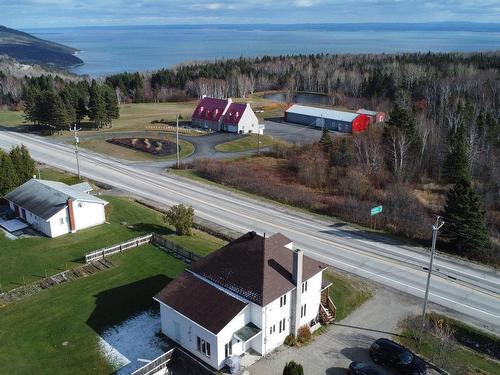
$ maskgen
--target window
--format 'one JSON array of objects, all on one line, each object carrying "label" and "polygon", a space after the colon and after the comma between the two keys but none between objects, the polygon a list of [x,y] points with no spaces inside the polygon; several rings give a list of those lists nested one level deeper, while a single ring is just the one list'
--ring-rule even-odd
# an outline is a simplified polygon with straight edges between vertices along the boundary
[{"label": "window", "polygon": [[209,357],[210,357],[210,343],[207,342],[199,337],[197,337],[197,350],[203,354]]},{"label": "window", "polygon": [[272,325],[270,328],[270,334],[273,334],[275,331],[275,325]]},{"label": "window", "polygon": [[305,316],[306,316],[307,312],[306,307],[307,309],[307,305],[305,304],[301,306],[301,318]]},{"label": "window", "polygon": [[64,223],[64,218],[60,218],[60,224],[63,225]]},{"label": "window", "polygon": [[229,342],[225,344],[225,357],[227,358],[231,356],[232,354],[232,340],[230,341]]},{"label": "window", "polygon": [[284,332],[286,327],[285,324],[285,318],[284,318],[280,321],[279,326],[279,333],[283,332],[283,330]]},{"label": "window", "polygon": [[302,293],[307,292],[307,281],[306,281],[302,283]]},{"label": "window", "polygon": [[286,295],[284,295],[280,297],[280,307],[285,306],[286,304]]}]

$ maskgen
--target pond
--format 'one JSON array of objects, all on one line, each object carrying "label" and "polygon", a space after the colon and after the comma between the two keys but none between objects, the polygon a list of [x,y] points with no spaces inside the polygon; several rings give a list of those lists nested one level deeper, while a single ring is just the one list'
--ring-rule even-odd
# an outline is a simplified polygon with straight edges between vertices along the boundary
[{"label": "pond", "polygon": [[[331,100],[329,95],[317,93],[298,92],[293,95],[292,102],[302,104],[314,104],[331,105]],[[287,103],[288,102],[286,96],[284,92],[277,92],[273,93],[265,94],[262,97],[266,99]]]}]

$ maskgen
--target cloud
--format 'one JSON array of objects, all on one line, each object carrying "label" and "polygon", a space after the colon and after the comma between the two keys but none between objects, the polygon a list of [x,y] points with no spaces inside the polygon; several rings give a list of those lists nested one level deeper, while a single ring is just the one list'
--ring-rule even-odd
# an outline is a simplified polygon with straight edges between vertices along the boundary
[{"label": "cloud", "polygon": [[8,22],[7,26],[23,28],[63,26],[152,24],[193,24],[211,22],[235,24],[240,23],[254,24],[263,23],[326,23],[359,22],[421,22],[454,21],[500,22],[499,0],[271,0],[248,0],[244,1],[224,0],[157,0],[20,0],[14,1],[0,0],[0,11],[2,22]]}]

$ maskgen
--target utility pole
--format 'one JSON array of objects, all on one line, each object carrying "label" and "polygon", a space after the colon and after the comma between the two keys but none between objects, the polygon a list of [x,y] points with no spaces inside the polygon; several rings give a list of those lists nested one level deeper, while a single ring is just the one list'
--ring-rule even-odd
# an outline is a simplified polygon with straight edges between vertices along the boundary
[{"label": "utility pole", "polygon": [[423,309],[422,316],[422,324],[421,328],[420,339],[422,338],[425,326],[425,318],[429,292],[430,282],[432,270],[436,244],[438,230],[444,225],[444,221],[442,221],[440,216],[437,216],[435,224],[433,224],[432,229],[433,231],[432,244],[430,262],[429,264],[427,280]]},{"label": "utility pole", "polygon": [[178,114],[176,118],[176,144],[177,162],[177,169],[179,169],[180,165],[180,155],[179,150],[180,152],[179,143],[179,119],[180,115]]},{"label": "utility pole", "polygon": [[261,155],[260,154],[260,124],[256,124],[258,125],[257,132],[257,141],[258,145],[257,156]]},{"label": "utility pole", "polygon": [[75,125],[74,123],[73,127],[72,129],[70,124],[70,131],[73,131],[74,133],[75,151],[77,167],[78,179],[80,180],[81,178],[79,160],[79,151],[78,146],[79,142],[79,138],[77,134],[78,131],[82,129],[77,129],[76,123]]}]

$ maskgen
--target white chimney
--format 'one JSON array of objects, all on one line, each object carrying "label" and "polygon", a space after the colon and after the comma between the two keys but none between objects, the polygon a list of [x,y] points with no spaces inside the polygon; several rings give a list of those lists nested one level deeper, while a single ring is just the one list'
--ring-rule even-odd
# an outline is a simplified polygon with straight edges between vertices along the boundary
[{"label": "white chimney", "polygon": [[302,292],[303,272],[303,251],[297,248],[293,253],[293,271],[292,278],[295,285],[296,285],[294,302],[294,307],[292,313],[292,332],[296,337],[299,327],[300,329],[301,296]]}]

